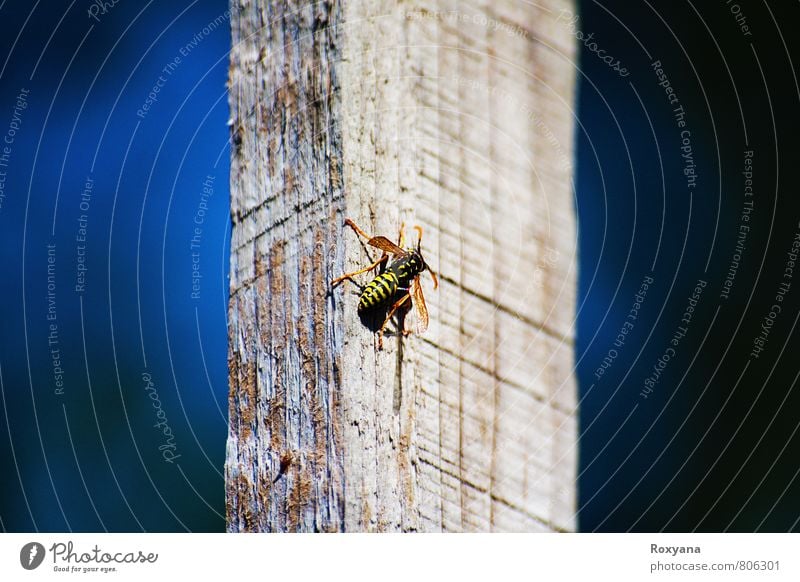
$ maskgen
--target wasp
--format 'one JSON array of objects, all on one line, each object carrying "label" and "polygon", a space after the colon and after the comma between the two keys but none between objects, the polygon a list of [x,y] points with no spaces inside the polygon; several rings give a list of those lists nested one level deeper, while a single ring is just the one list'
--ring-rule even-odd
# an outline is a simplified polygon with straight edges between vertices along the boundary
[{"label": "wasp", "polygon": [[[413,226],[418,235],[416,247],[404,248],[404,225],[401,225],[398,245],[383,236],[370,237],[348,217],[344,224],[350,227],[370,245],[382,251],[381,257],[367,267],[334,279],[330,285],[334,287],[345,280],[349,280],[357,285],[353,277],[373,270],[384,264],[385,269],[361,289],[358,306],[359,315],[382,308],[388,308],[387,315],[378,332],[378,347],[382,350],[384,330],[395,313],[410,300],[415,310],[417,317],[416,333],[423,333],[428,327],[429,317],[420,281],[420,275],[427,270],[433,279],[434,289],[438,288],[438,279],[435,273],[426,263],[421,253],[422,227]],[[402,329],[403,336],[412,332]],[[388,263],[391,254],[394,258]]]}]

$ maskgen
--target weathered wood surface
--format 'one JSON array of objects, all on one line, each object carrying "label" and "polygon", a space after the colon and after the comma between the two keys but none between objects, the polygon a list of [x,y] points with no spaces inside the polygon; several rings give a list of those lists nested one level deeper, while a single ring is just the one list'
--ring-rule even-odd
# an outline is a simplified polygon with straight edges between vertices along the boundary
[{"label": "weathered wood surface", "polygon": [[[565,531],[575,526],[576,403],[572,353],[575,300],[575,228],[571,179],[574,44],[568,28],[556,20],[573,7],[569,1],[409,1],[335,0],[311,4],[233,0],[230,94],[233,146],[231,186],[233,227],[229,321],[230,423],[226,469],[228,522],[230,531]],[[369,232],[395,238],[401,221],[424,227],[423,253],[442,280],[438,291],[423,279],[432,324],[425,336],[387,337],[384,351],[377,351],[376,337],[359,322],[352,285],[329,292],[329,280],[368,263],[363,245],[342,222],[349,216]]]}]

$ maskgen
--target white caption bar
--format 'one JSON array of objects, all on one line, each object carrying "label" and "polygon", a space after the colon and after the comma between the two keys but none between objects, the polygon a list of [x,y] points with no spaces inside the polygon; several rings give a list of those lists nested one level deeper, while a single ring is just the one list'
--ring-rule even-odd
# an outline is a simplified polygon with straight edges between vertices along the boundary
[{"label": "white caption bar", "polygon": [[667,580],[800,580],[799,538],[790,534],[365,534],[294,535],[290,534],[4,534],[0,536],[0,580],[158,580],[192,576],[218,580],[257,574],[259,580],[336,579],[425,580],[435,578],[450,580],[573,580],[580,576],[618,581]]}]

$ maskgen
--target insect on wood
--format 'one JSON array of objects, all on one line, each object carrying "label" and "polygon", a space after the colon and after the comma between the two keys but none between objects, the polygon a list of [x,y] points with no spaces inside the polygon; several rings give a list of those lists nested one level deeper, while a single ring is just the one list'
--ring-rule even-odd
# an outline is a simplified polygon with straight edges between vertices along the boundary
[{"label": "insect on wood", "polygon": [[[398,245],[383,236],[370,237],[349,218],[344,223],[350,227],[360,236],[366,239],[368,244],[382,251],[381,257],[367,267],[334,279],[330,284],[334,287],[347,279],[357,285],[352,277],[377,269],[382,265],[386,265],[390,255],[394,256],[393,260],[365,286],[361,287],[358,308],[359,314],[374,311],[388,307],[386,318],[378,331],[378,347],[382,350],[384,330],[395,313],[410,300],[417,316],[416,332],[422,334],[428,327],[429,317],[420,281],[420,274],[427,270],[434,281],[434,289],[438,288],[438,278],[432,269],[427,265],[421,253],[422,227],[414,226],[418,234],[416,247],[403,248],[405,240],[404,225],[401,224]],[[403,336],[412,333],[402,328]]]}]

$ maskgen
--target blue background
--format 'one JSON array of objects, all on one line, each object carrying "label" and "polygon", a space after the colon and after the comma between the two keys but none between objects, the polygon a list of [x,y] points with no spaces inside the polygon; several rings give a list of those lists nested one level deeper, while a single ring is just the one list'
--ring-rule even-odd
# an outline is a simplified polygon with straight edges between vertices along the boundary
[{"label": "blue background", "polygon": [[[6,136],[20,90],[30,90],[13,142],[0,212],[2,325],[0,329],[0,527],[5,531],[223,531],[224,525],[223,463],[227,430],[228,144],[226,81],[230,35],[225,1],[170,2],[156,0],[140,5],[121,1],[93,20],[86,15],[91,2],[5,2],[0,9],[0,139]],[[753,37],[744,37],[724,3],[585,1],[579,28],[631,71],[624,79],[581,44],[576,142],[576,209],[579,221],[580,269],[576,369],[581,389],[579,519],[582,531],[797,530],[800,507],[797,373],[795,324],[799,289],[792,289],[762,357],[745,366],[752,342],[771,303],[800,214],[796,194],[798,85],[791,60],[798,52],[788,24],[799,21],[796,6],[744,5]],[[743,150],[755,151],[756,202],[747,245],[729,301],[718,299],[734,247],[741,208]],[[674,117],[650,64],[660,60],[686,111],[698,175],[698,189],[688,193]],[[673,333],[697,279],[709,281],[686,337],[649,398],[638,392]],[[654,279],[633,331],[600,381],[594,373],[612,346],[644,276]],[[58,344],[48,344],[48,245],[55,245],[55,304]],[[86,214],[86,289],[76,293],[79,218]],[[55,394],[52,348],[56,347],[63,370],[64,394]],[[199,298],[192,297],[193,253],[202,274]],[[88,210],[79,207],[87,176],[94,180]],[[138,116],[161,75],[157,100]],[[190,246],[195,227],[201,228],[198,249]],[[165,461],[164,444],[179,458]],[[204,199],[209,207],[197,224]]]},{"label": "blue background", "polygon": [[[577,199],[580,236],[580,264],[577,369],[581,390],[579,496],[580,528],[585,531],[797,531],[800,512],[797,364],[798,287],[788,293],[760,358],[748,358],[763,321],[773,303],[800,217],[796,188],[798,107],[800,96],[795,69],[798,44],[789,24],[798,22],[798,4],[782,3],[616,2],[582,2],[584,32],[594,32],[598,46],[622,60],[632,74],[622,79],[585,46],[579,108]],[[699,279],[708,282],[684,338],[647,399],[639,395],[680,322]],[[652,64],[659,60],[685,112],[697,175],[697,186],[690,192],[683,171],[681,130]],[[598,379],[594,373],[611,350],[645,276],[654,277],[634,327],[607,371]],[[747,224],[742,222],[745,150],[753,150],[754,209]],[[719,297],[734,255],[740,223],[750,227],[728,300]],[[731,9],[737,6],[752,34],[744,35]]]},{"label": "blue background", "polygon": [[[21,87],[31,91],[15,141],[0,218],[6,276],[2,278],[3,320],[1,352],[3,411],[0,423],[2,486],[0,517],[6,530],[145,531],[221,531],[224,527],[223,463],[227,424],[226,320],[229,222],[228,178],[229,168],[226,81],[231,32],[225,2],[159,2],[143,4],[120,2],[95,21],[87,16],[88,4],[11,2],[2,9],[2,54],[9,57],[0,79],[0,131],[5,132]],[[59,346],[48,346],[47,244],[56,244],[56,309]],[[85,291],[76,293],[80,214],[87,215]],[[199,298],[192,299],[192,238],[195,226],[201,229],[198,249],[201,280]],[[50,348],[59,347],[65,383],[63,395],[56,395]],[[80,210],[81,196],[88,176],[94,183],[88,210]],[[160,77],[164,77],[151,109],[137,116]],[[212,176],[213,194],[207,197],[208,211],[202,217],[203,183]],[[161,452],[181,455],[167,462]],[[144,374],[148,374],[154,388],[148,391]],[[164,414],[159,419],[152,395]]]}]

